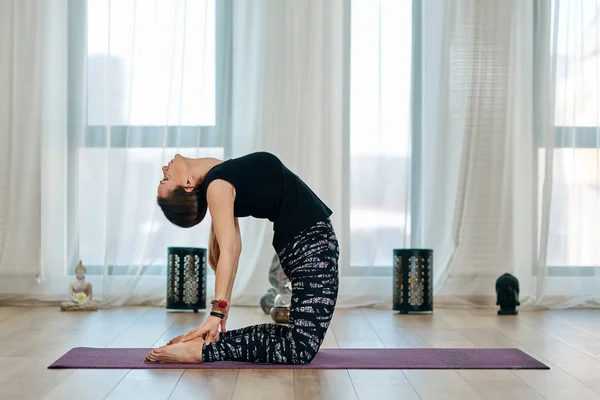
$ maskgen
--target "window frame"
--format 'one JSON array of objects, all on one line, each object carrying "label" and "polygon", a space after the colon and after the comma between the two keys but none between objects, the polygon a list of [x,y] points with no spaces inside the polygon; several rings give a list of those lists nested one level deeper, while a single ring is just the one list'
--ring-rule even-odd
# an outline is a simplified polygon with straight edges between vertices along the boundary
[{"label": "window frame", "polygon": [[[581,149],[598,148],[597,143],[597,133],[600,127],[584,126],[561,126],[555,125],[553,128],[554,133],[552,147],[553,151],[557,149]],[[573,277],[600,276],[600,266],[590,265],[552,265],[546,264],[546,275],[553,277]],[[535,135],[538,139],[534,149],[534,165],[538,166],[539,162],[538,157],[538,152],[544,148],[540,135]],[[538,204],[538,198],[539,194],[538,189],[539,185],[537,172],[534,176],[535,183],[534,186],[536,200],[535,204]],[[537,277],[538,271],[534,264],[533,269],[533,275]],[[539,240],[536,234],[534,245]],[[537,217],[538,213],[535,213],[537,227]],[[537,254],[537,245],[535,254]]]}]

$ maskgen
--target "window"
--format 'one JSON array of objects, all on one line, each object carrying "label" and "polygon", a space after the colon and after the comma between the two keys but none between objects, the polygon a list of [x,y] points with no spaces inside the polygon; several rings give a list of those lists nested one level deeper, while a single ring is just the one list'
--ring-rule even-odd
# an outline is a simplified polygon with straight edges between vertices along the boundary
[{"label": "window", "polygon": [[196,0],[148,2],[132,0],[109,1],[103,0],[87,0],[87,118],[89,126],[103,126],[107,124],[115,126],[131,125],[136,126],[212,126],[215,122],[215,1]]},{"label": "window", "polygon": [[353,0],[351,4],[350,91],[350,210],[351,250],[350,259],[352,267],[392,266],[392,248],[410,246],[411,106],[412,2],[392,0]]},{"label": "window", "polygon": [[[600,46],[599,7],[596,0],[582,0],[578,2],[561,2],[558,13],[556,57],[555,132],[555,146],[553,164],[553,187],[547,262],[559,272],[568,274],[578,267],[600,266],[600,249],[597,245],[600,234],[600,191],[598,184],[600,180],[600,110]],[[544,162],[544,152],[540,150],[540,161]],[[557,10],[552,8],[552,21]],[[540,183],[544,172],[540,169]],[[587,273],[580,269],[578,273]]]},{"label": "window", "polygon": [[165,266],[167,246],[207,246],[209,224],[204,223],[189,230],[178,229],[165,219],[156,204],[156,187],[161,177],[160,168],[177,153],[191,157],[226,157],[229,151],[227,134],[219,122],[227,119],[228,108],[223,99],[230,98],[224,92],[225,69],[224,40],[229,11],[227,4],[211,0],[160,0],[151,2],[131,0],[107,1],[101,0],[71,3],[69,11],[70,124],[69,135],[69,243],[76,247],[68,251],[73,257],[71,264],[81,257],[92,274],[107,263],[111,272],[118,273],[119,267],[140,266]]}]

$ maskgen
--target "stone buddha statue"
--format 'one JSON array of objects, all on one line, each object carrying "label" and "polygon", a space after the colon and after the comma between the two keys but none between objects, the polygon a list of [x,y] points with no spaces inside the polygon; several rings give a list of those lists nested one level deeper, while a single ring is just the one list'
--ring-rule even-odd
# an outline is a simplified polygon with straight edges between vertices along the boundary
[{"label": "stone buddha statue", "polygon": [[72,302],[65,302],[61,303],[61,310],[66,311],[76,310],[93,311],[97,310],[97,306],[95,302],[92,298],[92,285],[85,280],[86,270],[81,260],[75,269],[76,281],[72,282],[69,287],[69,297]]},{"label": "stone buddha statue", "polygon": [[70,284],[69,292],[69,296],[74,303],[81,304],[85,304],[92,299],[92,285],[88,282],[85,279],[86,270],[82,263],[81,259],[75,270],[77,280]]}]

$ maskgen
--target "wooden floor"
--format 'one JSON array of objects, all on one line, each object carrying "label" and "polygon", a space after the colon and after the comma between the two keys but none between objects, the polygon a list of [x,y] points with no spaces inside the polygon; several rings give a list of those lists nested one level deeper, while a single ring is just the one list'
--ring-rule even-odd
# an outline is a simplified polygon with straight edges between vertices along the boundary
[{"label": "wooden floor", "polygon": [[[371,348],[394,347],[518,347],[550,366],[550,370],[505,371],[349,370],[215,370],[48,370],[47,366],[75,346],[112,347],[150,347],[164,344],[174,336],[188,331],[203,319],[203,314],[171,313],[155,308],[126,308],[87,313],[62,313],[56,308],[22,308],[0,307],[0,399],[182,399],[455,399],[600,399],[600,311],[582,310],[544,312],[522,312],[518,317],[498,317],[493,310],[465,310],[437,309],[434,315],[399,315],[390,311],[367,309],[337,310],[323,347],[363,347]],[[271,320],[257,308],[234,308],[229,319],[228,329]]]}]

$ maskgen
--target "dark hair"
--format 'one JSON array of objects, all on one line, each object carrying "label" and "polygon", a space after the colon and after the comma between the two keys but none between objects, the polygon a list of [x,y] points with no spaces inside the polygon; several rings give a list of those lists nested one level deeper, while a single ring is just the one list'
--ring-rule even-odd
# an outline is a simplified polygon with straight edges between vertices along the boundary
[{"label": "dark hair", "polygon": [[187,228],[192,227],[200,223],[205,217],[207,210],[207,206],[206,197],[202,194],[201,185],[197,185],[192,191],[188,192],[181,186],[177,187],[165,197],[157,197],[157,202],[167,219],[172,223],[180,227]]}]

